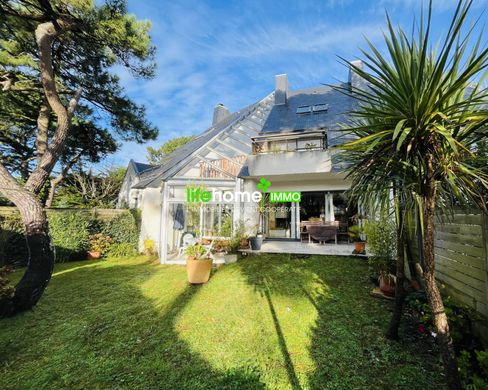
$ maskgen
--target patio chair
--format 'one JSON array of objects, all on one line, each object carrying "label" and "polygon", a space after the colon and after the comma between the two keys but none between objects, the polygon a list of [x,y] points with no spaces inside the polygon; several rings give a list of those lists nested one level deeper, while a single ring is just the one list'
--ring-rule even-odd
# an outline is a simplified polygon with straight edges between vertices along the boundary
[{"label": "patio chair", "polygon": [[190,232],[186,232],[182,234],[182,235],[179,248],[178,251],[178,257],[181,257],[189,246],[195,245],[198,241],[195,237],[194,233]]},{"label": "patio chair", "polygon": [[338,227],[334,225],[312,225],[307,228],[311,238],[321,243],[325,243],[327,241],[334,239],[337,245],[337,235]]},{"label": "patio chair", "polygon": [[210,257],[212,249],[213,249],[214,244],[215,240],[213,240],[207,245],[201,245],[202,247],[206,249],[206,251],[204,257]]}]

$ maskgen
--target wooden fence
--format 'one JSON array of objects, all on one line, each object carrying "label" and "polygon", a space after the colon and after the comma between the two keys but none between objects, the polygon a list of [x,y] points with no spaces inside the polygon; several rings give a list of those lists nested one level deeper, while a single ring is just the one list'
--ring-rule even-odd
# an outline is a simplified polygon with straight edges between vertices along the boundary
[{"label": "wooden fence", "polygon": [[[484,316],[488,317],[488,217],[478,210],[456,210],[453,215],[436,218],[435,250],[436,270],[436,276],[439,281],[446,285],[447,292],[456,300],[473,308]],[[414,253],[418,253],[416,242],[412,244]]]}]

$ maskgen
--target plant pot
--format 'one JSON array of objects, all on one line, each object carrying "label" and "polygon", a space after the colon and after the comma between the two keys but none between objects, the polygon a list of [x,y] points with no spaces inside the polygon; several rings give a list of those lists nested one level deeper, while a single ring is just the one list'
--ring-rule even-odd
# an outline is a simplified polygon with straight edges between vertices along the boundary
[{"label": "plant pot", "polygon": [[238,257],[237,254],[226,254],[224,257],[226,265],[227,264],[231,264],[237,262]]},{"label": "plant pot", "polygon": [[260,250],[263,242],[263,237],[261,236],[257,236],[255,237],[251,237],[250,239],[251,249],[254,250]]},{"label": "plant pot", "polygon": [[209,279],[210,274],[212,266],[212,259],[199,260],[195,260],[190,258],[188,258],[186,262],[187,274],[188,278],[188,282],[192,284],[201,284],[206,283]]},{"label": "plant pot", "polygon": [[249,249],[249,240],[247,239],[241,239],[240,241],[239,248],[242,249]]},{"label": "plant pot", "polygon": [[217,253],[213,253],[212,256],[213,260],[215,265],[220,264],[225,264],[225,252],[221,252]]},{"label": "plant pot", "polygon": [[365,242],[361,242],[357,241],[353,244],[355,244],[355,253],[363,253],[365,250]]},{"label": "plant pot", "polygon": [[379,287],[380,289],[385,295],[390,296],[395,296],[395,283],[394,278],[390,275],[380,275],[379,280]]},{"label": "plant pot", "polygon": [[100,259],[101,257],[101,252],[97,251],[88,251],[88,258],[89,260]]}]

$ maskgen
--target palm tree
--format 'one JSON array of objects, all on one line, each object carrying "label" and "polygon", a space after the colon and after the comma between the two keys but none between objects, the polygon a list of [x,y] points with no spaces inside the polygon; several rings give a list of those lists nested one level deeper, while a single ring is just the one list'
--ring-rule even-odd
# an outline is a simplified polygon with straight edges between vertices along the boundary
[{"label": "palm tree", "polygon": [[391,202],[391,194],[404,200],[402,208],[412,211],[418,207],[423,238],[424,277],[426,292],[436,330],[449,388],[460,388],[458,368],[442,298],[435,281],[434,242],[434,217],[437,207],[449,208],[455,198],[462,203],[475,202],[486,208],[483,193],[488,187],[488,175],[485,168],[471,164],[478,145],[487,136],[488,111],[486,105],[488,93],[480,87],[488,66],[488,50],[482,42],[482,34],[474,42],[475,27],[467,27],[466,22],[472,2],[459,1],[446,35],[435,47],[431,47],[430,36],[432,3],[429,4],[427,17],[421,15],[417,30],[408,35],[402,28],[395,29],[387,14],[387,32],[383,35],[388,54],[384,55],[368,40],[367,49],[362,51],[365,58],[364,67],[352,65],[356,73],[366,81],[367,88],[352,91],[359,105],[352,112],[353,121],[345,128],[356,138],[344,145],[352,164],[348,173],[353,182],[352,194],[359,199],[375,199],[381,206]]}]

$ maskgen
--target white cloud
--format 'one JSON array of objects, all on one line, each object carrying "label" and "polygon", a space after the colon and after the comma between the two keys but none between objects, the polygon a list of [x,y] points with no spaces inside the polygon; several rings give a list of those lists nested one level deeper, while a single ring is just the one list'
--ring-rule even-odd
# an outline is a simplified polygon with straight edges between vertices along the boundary
[{"label": "white cloud", "polygon": [[[371,6],[358,7],[349,0],[336,0],[309,2],[299,1],[278,3],[274,1],[216,3],[212,6],[200,1],[163,2],[161,1],[129,1],[129,9],[140,18],[148,18],[153,22],[152,35],[157,46],[158,75],[151,81],[133,80],[121,70],[121,79],[129,94],[138,102],[146,105],[149,118],[160,128],[159,140],[150,144],[157,145],[174,136],[200,133],[210,125],[214,104],[223,103],[233,111],[252,103],[270,93],[274,86],[274,75],[288,72],[291,88],[300,88],[347,78],[347,70],[338,63],[337,54],[349,59],[355,59],[359,54],[358,46],[365,47],[363,34],[374,42],[380,42],[385,7],[395,12],[400,19],[406,10],[415,10],[421,0],[379,0]],[[122,160],[132,158],[144,161],[146,145],[132,145],[124,147],[118,156]],[[451,8],[456,0],[435,0],[433,6],[445,9]],[[477,5],[488,1],[478,0]]]}]

